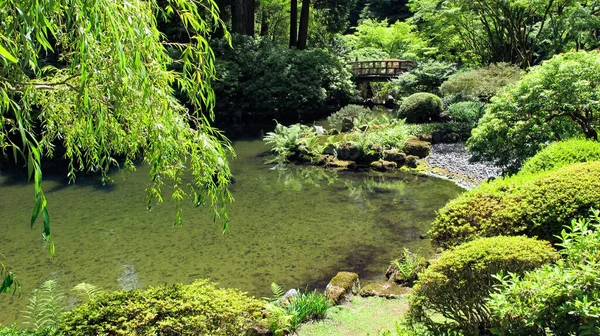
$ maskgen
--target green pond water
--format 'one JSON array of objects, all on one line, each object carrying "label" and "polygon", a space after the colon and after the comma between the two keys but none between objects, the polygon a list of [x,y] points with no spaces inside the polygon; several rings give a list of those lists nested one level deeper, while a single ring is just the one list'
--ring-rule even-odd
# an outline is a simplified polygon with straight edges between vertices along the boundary
[{"label": "green pond water", "polygon": [[418,237],[428,229],[436,210],[463,191],[450,181],[398,172],[393,174],[332,172],[313,167],[293,166],[284,171],[272,170],[262,154],[268,149],[259,141],[240,141],[233,144],[238,156],[231,163],[236,182],[231,188],[235,201],[229,208],[231,229],[224,235],[206,208],[185,207],[183,226],[174,226],[175,212],[173,205],[166,202],[147,212],[144,193],[148,170],[142,167],[133,173],[119,172],[112,175],[114,182],[104,187],[97,178],[80,177],[74,185],[66,185],[63,179],[48,177],[44,183],[52,222],[53,238],[57,247],[56,256],[51,260],[42,240],[40,222],[31,230],[28,225],[33,204],[33,185],[14,177],[0,176],[0,252],[6,256],[2,260],[21,281],[23,294],[19,296],[0,295],[0,323],[5,324],[21,321],[28,294],[47,279],[56,279],[66,292],[80,282],[92,283],[107,289],[136,288],[160,284],[189,283],[198,278],[210,278],[223,286],[236,287],[257,296],[269,296],[271,281],[285,288],[322,288],[337,271],[347,270],[359,273],[363,283],[383,279],[389,261],[398,257],[404,246],[427,255],[432,251],[429,242]]}]

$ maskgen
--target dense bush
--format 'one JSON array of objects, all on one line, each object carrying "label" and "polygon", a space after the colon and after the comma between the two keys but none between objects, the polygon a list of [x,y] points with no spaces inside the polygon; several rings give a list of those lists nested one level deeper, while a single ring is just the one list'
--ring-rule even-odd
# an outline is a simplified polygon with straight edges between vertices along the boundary
[{"label": "dense bush", "polygon": [[367,121],[372,114],[373,116],[373,111],[365,107],[359,105],[355,105],[351,104],[344,107],[338,111],[329,116],[327,119],[329,123],[330,127],[338,128],[341,126],[343,119],[356,120],[358,124],[362,123]]},{"label": "dense bush", "polygon": [[266,303],[252,298],[234,289],[220,289],[206,280],[199,280],[190,285],[157,286],[145,290],[119,291],[105,294],[66,313],[63,320],[58,327],[69,335],[102,335],[106,334],[137,335],[170,335],[174,334],[199,335],[243,335],[261,316]]},{"label": "dense bush", "polygon": [[520,174],[531,174],[554,169],[569,165],[575,163],[595,161],[600,161],[600,142],[591,140],[579,139],[568,140],[554,143],[543,149],[534,156],[526,161],[520,171]]},{"label": "dense bush", "polygon": [[457,70],[454,64],[430,60],[426,61],[418,62],[416,67],[412,70],[404,74],[399,77],[383,83],[372,83],[374,94],[379,100],[385,100],[389,96],[393,97],[396,101],[401,101],[403,97],[406,97],[419,92],[427,92],[440,95],[439,86]]},{"label": "dense bush", "polygon": [[454,103],[448,106],[448,113],[454,121],[459,122],[463,122],[473,124],[478,121],[482,114],[484,107],[482,103],[471,101],[463,101]]},{"label": "dense bush", "polygon": [[234,36],[232,49],[225,40],[216,40],[212,44],[216,57],[217,79],[213,84],[217,100],[216,111],[217,122],[226,122],[233,120],[252,122],[275,119],[282,121],[297,121],[301,117],[311,116],[315,118],[323,115],[328,104],[346,101],[353,89],[351,75],[344,62],[323,50],[308,50],[302,51],[288,48],[265,39],[239,36]]},{"label": "dense bush", "polygon": [[401,118],[405,118],[408,123],[417,123],[434,121],[438,119],[443,109],[443,101],[437,96],[430,93],[417,93],[410,96],[404,100],[398,111],[398,116]]},{"label": "dense bush", "polygon": [[303,323],[313,320],[321,319],[325,317],[326,310],[331,307],[331,303],[327,297],[323,294],[315,291],[311,292],[304,292],[296,291],[295,295],[285,297],[283,290],[275,282],[271,286],[276,298],[267,305],[267,325],[269,330],[275,335],[286,335],[294,331]]},{"label": "dense bush", "polygon": [[600,335],[600,220],[598,211],[594,211],[591,219],[582,219],[573,222],[569,230],[562,233],[562,249],[560,253],[565,257],[555,265],[549,265],[527,274],[523,278],[513,275],[505,277],[498,287],[499,292],[492,294],[488,305],[494,317],[500,335],[522,336],[545,335]]},{"label": "dense bush", "polygon": [[500,271],[522,274],[526,271],[532,270],[544,264],[554,261],[558,256],[549,243],[526,237],[500,237],[481,238],[441,253],[438,259],[433,260],[430,266],[419,275],[410,299],[409,318],[416,323],[434,324],[430,317],[432,313],[441,315],[455,323],[462,329],[471,334],[490,327],[489,314],[485,302],[497,281],[493,276]]},{"label": "dense bush", "polygon": [[430,231],[434,243],[444,247],[453,246],[478,237],[501,235],[517,235],[524,234],[551,241],[556,241],[555,235],[559,235],[565,225],[569,224],[571,218],[586,214],[590,207],[600,207],[600,161],[572,165],[555,170],[534,175],[518,175],[485,183],[451,201],[439,211]]},{"label": "dense bush", "polygon": [[473,126],[471,123],[459,122],[445,122],[443,123],[413,124],[406,124],[409,135],[417,136],[425,134],[431,134],[433,143],[448,142],[455,142],[464,141],[469,138]]},{"label": "dense bush", "polygon": [[487,105],[486,112],[473,132],[467,144],[475,159],[494,162],[512,172],[518,170],[525,160],[534,155],[549,142],[580,136],[598,140],[597,129],[600,125],[600,83],[600,54],[596,52],[570,52],[556,56],[539,66],[534,67],[519,81],[507,87]]},{"label": "dense bush", "polygon": [[441,85],[440,90],[444,96],[472,97],[481,101],[487,102],[501,90],[502,88],[519,80],[521,76],[521,70],[516,66],[504,63],[499,63],[485,67],[469,69],[456,73],[451,76]]}]

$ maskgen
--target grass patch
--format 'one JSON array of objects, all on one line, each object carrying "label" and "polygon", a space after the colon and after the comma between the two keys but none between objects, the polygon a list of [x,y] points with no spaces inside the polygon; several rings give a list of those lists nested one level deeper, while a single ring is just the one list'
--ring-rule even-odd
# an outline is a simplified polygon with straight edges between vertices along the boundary
[{"label": "grass patch", "polygon": [[395,331],[396,327],[396,323],[407,310],[408,306],[405,299],[387,299],[376,297],[363,298],[358,296],[353,298],[352,302],[348,304],[331,308],[327,311],[325,320],[309,323],[301,326],[297,333],[300,336],[355,336],[376,335],[381,332],[386,331]]}]

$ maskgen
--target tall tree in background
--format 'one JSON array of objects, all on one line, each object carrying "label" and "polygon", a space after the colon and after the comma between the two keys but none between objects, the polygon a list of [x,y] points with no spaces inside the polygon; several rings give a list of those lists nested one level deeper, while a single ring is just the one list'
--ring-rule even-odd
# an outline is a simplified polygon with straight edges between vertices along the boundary
[{"label": "tall tree in background", "polygon": [[251,36],[254,36],[255,30],[255,0],[231,0],[231,12],[232,32],[234,33]]},{"label": "tall tree in background", "polygon": [[290,42],[289,44],[290,48],[295,47],[296,47],[297,43],[297,32],[298,16],[298,12],[297,14],[298,9],[297,4],[298,6],[297,0],[291,0],[290,3]]},{"label": "tall tree in background", "polygon": [[308,32],[310,13],[310,0],[302,0],[302,4],[300,18],[298,34],[298,38],[296,47],[301,50],[306,49],[307,46]]}]

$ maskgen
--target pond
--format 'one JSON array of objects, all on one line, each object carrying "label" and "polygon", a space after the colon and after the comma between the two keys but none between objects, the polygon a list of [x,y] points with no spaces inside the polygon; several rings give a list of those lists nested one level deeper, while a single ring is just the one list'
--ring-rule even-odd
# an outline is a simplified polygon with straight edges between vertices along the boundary
[{"label": "pond", "polygon": [[21,321],[29,292],[46,280],[56,279],[67,294],[75,284],[86,282],[111,290],[161,284],[189,283],[198,278],[209,278],[227,287],[236,287],[260,297],[270,295],[270,283],[275,282],[285,288],[323,288],[336,272],[343,270],[358,272],[363,283],[382,279],[390,260],[397,258],[403,247],[425,254],[432,253],[428,241],[419,238],[428,228],[437,210],[463,190],[450,181],[404,173],[332,172],[309,166],[294,166],[282,171],[265,164],[264,152],[268,149],[259,141],[239,141],[234,144],[238,157],[231,162],[236,182],[230,187],[235,201],[229,208],[231,231],[222,235],[220,224],[214,223],[208,209],[184,208],[183,226],[174,226],[176,211],[168,201],[147,212],[144,192],[148,170],[141,168],[134,172],[117,172],[111,176],[115,183],[103,186],[97,178],[82,177],[73,185],[66,185],[62,178],[46,177],[45,186],[57,255],[50,259],[41,237],[40,223],[31,230],[28,225],[33,203],[33,185],[15,178],[0,175],[0,253],[4,254],[3,262],[9,266],[22,282],[22,297],[0,295],[0,323],[5,324]]}]

